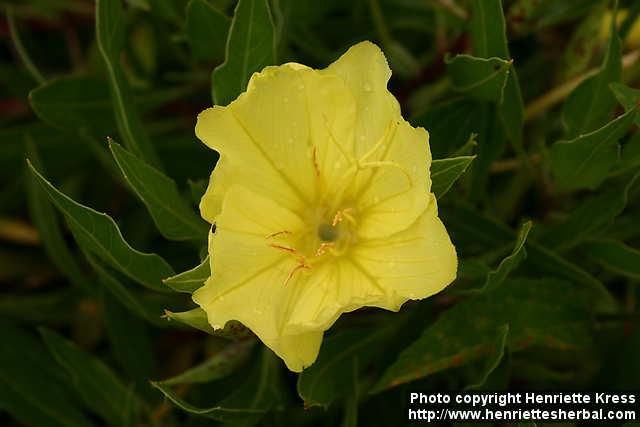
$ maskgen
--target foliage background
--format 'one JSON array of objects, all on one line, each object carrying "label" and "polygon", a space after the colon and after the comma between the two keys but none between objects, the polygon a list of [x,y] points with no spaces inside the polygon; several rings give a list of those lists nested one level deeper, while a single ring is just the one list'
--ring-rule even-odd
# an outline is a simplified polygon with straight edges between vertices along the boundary
[{"label": "foliage background", "polygon": [[[636,26],[640,2],[620,0],[617,25],[611,25],[616,5],[604,0],[331,0],[174,0],[34,0],[6,2],[1,29],[0,232],[0,424],[11,426],[199,426],[219,423],[276,425],[397,425],[404,417],[406,390],[640,389],[640,333],[636,291],[640,277],[640,182],[640,144],[638,100],[640,29]],[[207,264],[166,282],[162,280],[201,263],[207,231],[195,208],[218,156],[198,142],[193,133],[197,113],[215,101],[225,104],[242,90],[251,73],[269,64],[296,61],[321,69],[354,43],[367,38],[382,46],[395,73],[389,86],[401,103],[405,117],[431,131],[432,173],[443,219],[459,252],[461,262],[458,280],[435,298],[407,303],[399,315],[368,308],[343,317],[327,334],[317,363],[297,377],[238,324],[212,335],[188,296],[208,274]]]}]

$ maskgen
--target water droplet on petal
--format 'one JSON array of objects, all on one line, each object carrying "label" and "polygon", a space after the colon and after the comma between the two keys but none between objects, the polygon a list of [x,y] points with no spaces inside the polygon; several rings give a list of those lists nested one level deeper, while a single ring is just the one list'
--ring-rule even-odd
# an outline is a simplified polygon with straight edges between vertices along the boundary
[{"label": "water droplet on petal", "polygon": [[372,200],[372,203],[375,204],[379,203],[380,200],[378,196],[374,196]]}]

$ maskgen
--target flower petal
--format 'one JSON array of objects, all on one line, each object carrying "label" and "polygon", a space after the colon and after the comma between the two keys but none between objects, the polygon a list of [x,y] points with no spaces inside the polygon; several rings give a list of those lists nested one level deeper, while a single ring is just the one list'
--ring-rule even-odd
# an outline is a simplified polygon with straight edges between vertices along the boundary
[{"label": "flower petal", "polygon": [[398,125],[392,138],[387,145],[381,148],[382,154],[377,160],[379,164],[374,170],[368,180],[360,184],[362,188],[357,200],[361,223],[358,230],[359,235],[365,239],[384,237],[408,228],[423,212],[429,204],[431,184],[429,173],[431,157],[428,141],[430,135],[422,128],[414,128],[403,119]]},{"label": "flower petal", "polygon": [[216,254],[211,259],[213,274],[200,289],[194,292],[192,299],[207,312],[208,321],[215,329],[223,328],[228,320],[238,320],[253,331],[262,341],[284,359],[290,369],[299,371],[304,366],[309,366],[316,358],[322,337],[322,331],[296,336],[286,336],[282,332],[282,326],[286,320],[288,307],[295,298],[298,291],[293,281],[285,285],[288,276],[297,264],[295,257],[285,251],[269,246],[270,240],[266,237],[281,230],[295,231],[303,226],[299,217],[294,213],[270,200],[239,186],[233,186],[228,191],[216,224],[216,230],[210,240],[210,253]]},{"label": "flower petal", "polygon": [[291,63],[276,67],[268,67],[252,76],[247,90],[227,107],[214,107],[200,114],[196,128],[196,135],[208,145],[220,152],[221,158],[210,181],[217,184],[209,187],[200,209],[210,221],[219,213],[222,198],[229,182],[239,183],[255,192],[264,194],[295,211],[300,211],[316,199],[318,190],[324,188],[318,185],[319,175],[325,183],[334,181],[349,166],[342,151],[352,152],[355,105],[352,95],[341,79],[330,74],[326,75],[298,64]]},{"label": "flower petal", "polygon": [[390,237],[360,242],[348,257],[339,258],[322,265],[304,282],[295,283],[302,288],[295,307],[291,312],[285,331],[290,334],[329,328],[342,313],[349,312],[363,306],[370,306],[396,311],[409,299],[422,299],[439,292],[455,279],[457,268],[457,255],[442,223],[438,217],[435,198],[433,196],[429,207],[411,227]]},{"label": "flower petal", "polygon": [[396,99],[387,89],[387,83],[391,75],[391,71],[384,55],[378,46],[368,41],[364,41],[353,46],[338,59],[323,71],[340,77],[353,94],[357,104],[356,133],[356,158],[360,157],[369,150],[384,133],[389,123],[400,118],[400,108]]},{"label": "flower petal", "polygon": [[457,254],[446,230],[438,215],[436,197],[431,195],[428,207],[411,227],[388,238],[363,241],[355,247],[353,256],[371,275],[377,277],[384,288],[389,290],[401,300],[426,298],[441,291],[455,279],[457,271]]}]

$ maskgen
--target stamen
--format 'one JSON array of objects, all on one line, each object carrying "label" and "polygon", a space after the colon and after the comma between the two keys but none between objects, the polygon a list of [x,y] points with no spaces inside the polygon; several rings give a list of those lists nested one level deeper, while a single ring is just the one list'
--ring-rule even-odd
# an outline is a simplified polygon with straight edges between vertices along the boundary
[{"label": "stamen", "polygon": [[331,249],[335,246],[335,242],[324,242],[322,243],[321,243],[316,252],[315,256],[318,257],[323,255],[326,253],[327,249]]},{"label": "stamen", "polygon": [[302,269],[311,269],[311,267],[305,263],[301,263],[292,269],[289,273],[283,285],[286,286],[296,272]]},{"label": "stamen", "polygon": [[315,145],[312,148],[312,159],[314,171],[316,178],[320,178],[320,170],[318,161],[317,156],[317,149]]},{"label": "stamen", "polygon": [[271,244],[270,242],[269,246],[276,249],[282,250],[289,253],[296,255],[299,255],[299,252],[294,248],[284,246],[276,244]]},{"label": "stamen", "polygon": [[266,239],[271,239],[277,237],[281,235],[291,235],[292,233],[291,231],[285,230],[281,230],[283,231],[279,231],[266,236]]},{"label": "stamen", "polygon": [[345,209],[338,211],[334,217],[332,222],[332,226],[334,227],[344,219],[346,219],[350,222],[355,225],[356,222],[355,219],[350,213],[353,212],[353,208],[345,208]]}]

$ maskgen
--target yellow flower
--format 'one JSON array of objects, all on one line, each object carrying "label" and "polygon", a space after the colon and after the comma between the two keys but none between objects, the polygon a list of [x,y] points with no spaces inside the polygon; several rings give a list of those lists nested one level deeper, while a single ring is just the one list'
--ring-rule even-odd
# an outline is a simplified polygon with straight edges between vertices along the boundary
[{"label": "yellow flower", "polygon": [[427,132],[404,121],[397,101],[386,87],[391,72],[381,50],[369,41],[356,44],[326,69],[316,71],[296,62],[267,68],[251,77],[247,90],[227,107],[215,106],[198,115],[196,136],[221,155],[200,205],[202,216],[216,226],[209,240],[212,274],[204,286],[195,292],[192,299],[205,310],[212,328],[221,328],[231,319],[244,323],[294,371],[300,371],[315,362],[324,333],[340,315],[367,305],[397,311],[406,300],[424,298],[439,292],[455,278],[457,263],[455,250],[437,214],[437,202],[431,191],[429,171],[431,159]]}]

